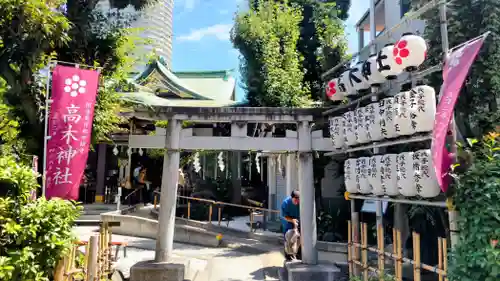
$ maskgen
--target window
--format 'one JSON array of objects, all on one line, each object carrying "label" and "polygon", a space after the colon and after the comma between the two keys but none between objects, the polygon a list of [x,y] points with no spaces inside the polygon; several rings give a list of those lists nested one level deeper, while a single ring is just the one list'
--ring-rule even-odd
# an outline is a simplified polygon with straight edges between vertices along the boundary
[{"label": "window", "polygon": [[400,0],[400,6],[401,14],[401,18],[403,18],[406,13],[410,10],[411,6],[411,0]]}]

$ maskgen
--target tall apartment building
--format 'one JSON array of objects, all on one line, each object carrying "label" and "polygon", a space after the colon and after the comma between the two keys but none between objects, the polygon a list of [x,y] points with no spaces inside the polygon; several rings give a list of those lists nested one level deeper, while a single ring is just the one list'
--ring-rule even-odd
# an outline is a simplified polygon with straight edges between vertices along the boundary
[{"label": "tall apartment building", "polygon": [[[358,50],[360,53],[359,60],[366,60],[370,54],[370,49],[368,45],[369,41],[365,42],[365,33],[369,33],[372,28],[376,28],[376,36],[384,36],[377,43],[376,49],[379,50],[388,43],[394,43],[400,38],[403,33],[410,32],[421,34],[424,32],[425,22],[419,19],[412,20],[407,24],[400,27],[396,30],[392,31],[388,35],[387,31],[399,23],[403,17],[410,9],[411,0],[368,0],[375,2],[374,11],[367,10],[363,16],[357,21],[356,28],[358,32],[358,41],[359,45]],[[375,26],[371,27],[369,20],[371,11],[375,13]]]},{"label": "tall apartment building", "polygon": [[150,41],[149,43],[142,46],[143,52],[150,53],[154,50],[157,55],[163,57],[162,61],[168,69],[171,69],[172,51],[173,27],[173,16],[174,0],[160,0],[155,3],[145,8],[141,13],[141,15],[137,21],[133,26],[135,28],[139,28],[141,37]]},{"label": "tall apartment building", "polygon": [[[140,37],[149,41],[148,43],[138,45],[137,57],[140,58],[154,51],[157,55],[162,57],[162,61],[168,69],[171,69],[173,24],[173,16],[174,0],[158,0],[141,10],[139,18],[132,24],[132,28],[137,28]],[[100,0],[98,5],[103,10],[108,10],[112,6],[113,0]],[[141,60],[137,62],[137,71],[141,71],[146,62]]]}]

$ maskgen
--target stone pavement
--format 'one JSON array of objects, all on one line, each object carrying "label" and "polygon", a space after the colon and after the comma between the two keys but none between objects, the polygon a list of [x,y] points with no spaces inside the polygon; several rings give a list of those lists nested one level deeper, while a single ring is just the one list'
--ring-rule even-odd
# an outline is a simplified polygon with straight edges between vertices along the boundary
[{"label": "stone pavement", "polygon": [[[210,248],[178,243],[174,243],[174,251],[173,255],[175,259],[183,259],[189,262],[190,272],[194,272],[190,277],[192,281],[247,281],[256,280],[261,281],[274,280],[278,280],[278,270],[283,264],[283,256],[280,252],[280,247],[274,247],[270,246],[269,252],[262,254],[242,252],[227,248]],[[120,258],[115,267],[122,272],[126,278],[129,276],[130,267],[134,264],[140,261],[154,259],[155,240],[135,237],[117,235],[113,235],[113,241],[124,241],[128,242],[127,257],[123,258],[123,251],[120,252]],[[75,234],[82,240],[88,240],[89,237],[98,227],[75,227]]]}]

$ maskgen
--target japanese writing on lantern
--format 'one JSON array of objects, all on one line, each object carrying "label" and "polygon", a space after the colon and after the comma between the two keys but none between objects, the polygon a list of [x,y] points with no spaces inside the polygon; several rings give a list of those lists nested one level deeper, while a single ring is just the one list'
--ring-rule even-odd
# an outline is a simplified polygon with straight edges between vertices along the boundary
[{"label": "japanese writing on lantern", "polygon": [[404,154],[398,154],[396,160],[397,163],[396,164],[397,178],[398,182],[403,179],[406,179],[407,177],[406,172],[407,174],[406,167],[406,160],[407,162],[406,155]]},{"label": "japanese writing on lantern", "polygon": [[361,168],[360,164],[359,159],[355,159],[355,167],[354,172],[355,170],[355,176],[356,188],[359,192],[360,188],[360,178]]},{"label": "japanese writing on lantern", "polygon": [[420,168],[421,164],[420,160],[422,156],[420,152],[418,151],[416,152],[414,152],[412,156],[412,164],[414,171],[414,176],[415,186],[417,190],[418,193],[420,193],[422,189],[422,185],[421,180],[422,180],[422,176]]},{"label": "japanese writing on lantern", "polygon": [[360,129],[364,128],[363,127],[362,124],[363,118],[362,109],[357,109],[356,111],[355,109],[353,120],[354,128],[354,132],[356,140],[359,141],[360,137]]},{"label": "japanese writing on lantern", "polygon": [[342,130],[344,142],[347,143],[347,123],[346,118],[342,118],[341,123],[342,121]]},{"label": "japanese writing on lantern", "polygon": [[369,159],[369,163],[368,176],[372,178],[376,178],[378,173],[377,172],[377,161],[375,157],[373,157]]},{"label": "japanese writing on lantern", "polygon": [[341,120],[342,118],[335,117],[330,119],[330,135],[332,139],[333,140],[334,140],[341,137]]},{"label": "japanese writing on lantern", "polygon": [[365,109],[364,118],[365,116],[364,126],[365,130],[367,133],[367,135],[368,139],[372,139],[372,136],[370,128],[372,128],[375,124],[376,121],[375,108],[374,104],[369,104]]},{"label": "japanese writing on lantern", "polygon": [[393,164],[390,155],[384,155],[381,161],[382,166],[381,169],[382,187],[385,193],[386,191],[387,193],[387,185],[390,185],[392,181],[391,182],[392,176],[392,166]]},{"label": "japanese writing on lantern", "polygon": [[352,180],[351,179],[351,161],[347,160],[346,162],[345,160],[344,167],[344,176],[346,181]]}]

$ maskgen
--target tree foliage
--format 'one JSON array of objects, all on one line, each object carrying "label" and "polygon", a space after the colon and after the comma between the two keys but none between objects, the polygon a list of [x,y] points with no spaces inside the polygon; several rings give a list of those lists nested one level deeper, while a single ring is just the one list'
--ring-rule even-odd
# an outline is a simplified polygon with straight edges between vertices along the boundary
[{"label": "tree foliage", "polygon": [[[450,47],[456,46],[487,31],[493,31],[485,42],[472,68],[459,96],[455,114],[457,123],[461,133],[467,137],[479,137],[494,129],[495,125],[500,123],[500,112],[498,108],[498,102],[500,90],[500,74],[497,69],[500,62],[500,36],[497,32],[500,28],[500,8],[497,1],[489,0],[482,1],[464,0],[458,0],[449,3],[447,12],[448,20],[448,32]],[[439,64],[442,60],[443,54],[441,48],[441,36],[438,12],[434,10],[426,16],[427,23],[424,37],[429,40],[430,45],[428,64],[433,65]],[[437,74],[429,79],[433,86],[438,90],[442,82],[441,74]]]},{"label": "tree foliage", "polygon": [[467,152],[473,160],[469,168],[454,175],[456,179],[455,186],[454,202],[460,213],[459,220],[459,241],[452,253],[448,278],[455,281],[474,281],[478,280],[491,281],[500,280],[500,249],[497,245],[500,234],[500,136],[498,132],[486,135],[480,142],[476,140],[469,140],[473,147]]},{"label": "tree foliage", "polygon": [[[118,124],[123,122],[118,113],[124,108],[116,91],[128,91],[132,87],[126,79],[133,62],[130,56],[134,48],[135,39],[129,25],[139,15],[129,6],[119,9],[113,8],[107,11],[95,7],[98,1],[60,0],[0,0],[0,80],[5,80],[6,85],[2,103],[9,108],[15,121],[19,123],[19,137],[26,143],[27,153],[41,155],[43,136],[43,120],[45,103],[47,71],[43,71],[50,59],[92,66],[101,68],[101,81],[99,85],[92,135],[94,141],[108,140],[109,134],[118,130]],[[152,1],[135,1],[134,5],[141,7]]]},{"label": "tree foliage", "polygon": [[248,102],[253,106],[305,106],[310,99],[323,99],[322,82],[320,76],[323,71],[339,62],[340,58],[345,54],[346,46],[341,18],[346,16],[350,1],[342,1],[342,10],[337,9],[336,4],[330,1],[295,0],[281,1],[271,1],[256,0],[250,2],[250,9],[237,15],[231,36],[233,44],[241,53],[241,71],[244,85],[246,89]]},{"label": "tree foliage", "polygon": [[21,280],[47,281],[53,280],[52,276],[56,265],[67,252],[74,240],[72,229],[74,222],[80,214],[81,208],[68,201],[58,200],[47,201],[43,197],[33,202],[30,198],[30,192],[37,187],[37,175],[27,166],[19,165],[14,158],[6,156],[0,156],[0,189],[5,197],[0,197],[0,250],[0,280],[12,281]]}]

